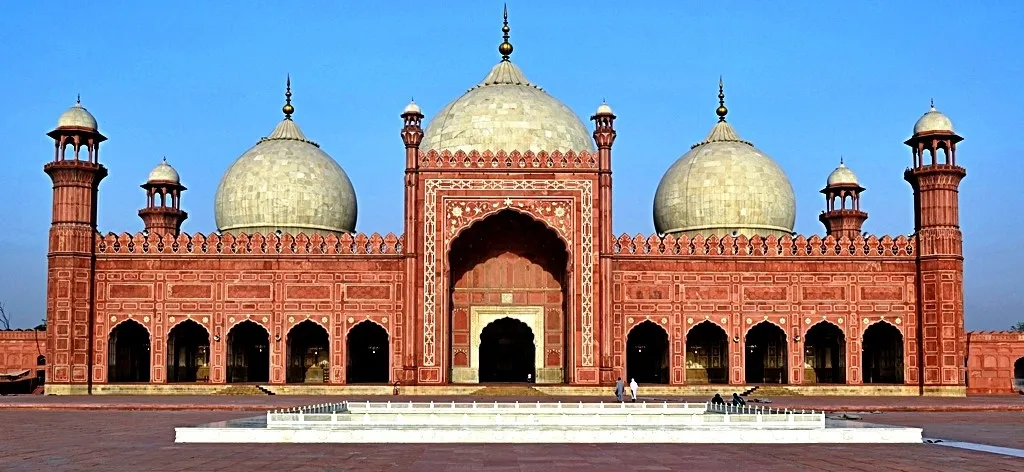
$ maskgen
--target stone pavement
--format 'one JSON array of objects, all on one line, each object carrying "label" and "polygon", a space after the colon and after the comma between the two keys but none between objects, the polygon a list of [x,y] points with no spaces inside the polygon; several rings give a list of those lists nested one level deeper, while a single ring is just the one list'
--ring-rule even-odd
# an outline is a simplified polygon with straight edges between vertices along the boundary
[{"label": "stone pavement", "polygon": [[[561,471],[659,471],[678,470],[767,471],[821,470],[877,472],[881,470],[922,471],[1019,471],[1022,459],[931,445],[604,445],[346,445],[175,444],[173,428],[252,415],[240,412],[156,411],[47,411],[0,410],[0,471],[71,470],[107,471],[262,470],[291,471],[357,470],[362,471]],[[1008,433],[1024,438],[1020,413],[992,413],[980,422],[1001,425],[999,430],[982,430],[969,438],[976,442],[986,442]],[[929,425],[940,425],[950,419],[938,413],[918,413],[913,418],[927,417]],[[968,425],[977,421],[973,412],[964,417]],[[883,413],[880,418],[895,414]]]}]

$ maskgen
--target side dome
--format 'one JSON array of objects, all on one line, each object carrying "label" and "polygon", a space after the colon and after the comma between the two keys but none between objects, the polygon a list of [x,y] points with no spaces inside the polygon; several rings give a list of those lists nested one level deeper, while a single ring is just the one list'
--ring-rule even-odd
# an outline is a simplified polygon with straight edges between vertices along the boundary
[{"label": "side dome", "polygon": [[277,125],[271,134],[264,138],[234,161],[221,179],[215,198],[215,218],[218,229],[223,232],[268,233],[279,231],[292,234],[333,233],[354,232],[357,218],[357,203],[355,191],[347,175],[337,162],[306,137],[291,117],[290,86],[285,107],[285,119]]},{"label": "side dome", "polygon": [[180,177],[177,171],[167,163],[166,158],[163,158],[162,162],[155,167],[148,175],[147,182],[167,182],[180,183]]},{"label": "side dome", "polygon": [[95,131],[98,130],[98,123],[94,116],[85,108],[81,105],[80,96],[74,105],[60,115],[58,119],[56,129],[67,128],[83,128]]},{"label": "side dome", "polygon": [[846,185],[860,185],[856,175],[852,170],[845,166],[844,162],[841,160],[839,166],[830,173],[827,179],[827,186]]},{"label": "side dome", "polygon": [[954,127],[952,121],[944,114],[937,110],[932,102],[929,110],[915,123],[913,131],[915,135],[927,133],[940,132],[955,133]]},{"label": "side dome", "polygon": [[442,151],[502,151],[593,152],[595,148],[590,132],[581,119],[570,108],[529,81],[522,72],[509,58],[513,48],[509,41],[507,15],[503,29],[505,41],[498,47],[503,58],[480,83],[444,107],[431,120],[425,131],[420,149]]},{"label": "side dome", "polygon": [[724,93],[720,90],[719,121],[704,140],[696,144],[672,165],[660,181],[654,200],[654,220],[656,231],[661,234],[710,236],[741,235],[781,236],[793,234],[796,210],[794,190],[786,174],[774,160],[748,142],[742,140],[725,120]]}]

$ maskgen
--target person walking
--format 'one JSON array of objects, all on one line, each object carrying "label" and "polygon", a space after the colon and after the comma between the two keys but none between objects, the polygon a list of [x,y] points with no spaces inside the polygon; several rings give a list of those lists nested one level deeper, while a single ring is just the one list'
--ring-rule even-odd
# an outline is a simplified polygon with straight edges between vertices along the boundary
[{"label": "person walking", "polygon": [[614,392],[618,402],[623,402],[624,389],[625,387],[623,381],[621,377],[619,377],[616,383]]},{"label": "person walking", "polygon": [[636,403],[637,397],[638,388],[638,384],[635,380],[635,378],[631,378],[631,381],[629,385],[630,386],[632,402]]}]

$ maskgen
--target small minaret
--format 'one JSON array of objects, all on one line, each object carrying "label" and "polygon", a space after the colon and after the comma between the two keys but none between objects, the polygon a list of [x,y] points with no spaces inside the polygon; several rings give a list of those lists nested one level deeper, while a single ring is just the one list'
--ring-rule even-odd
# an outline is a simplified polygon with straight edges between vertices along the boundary
[{"label": "small minaret", "polygon": [[904,142],[912,149],[913,166],[905,171],[904,178],[913,188],[914,196],[917,272],[917,332],[908,344],[908,352],[917,352],[917,363],[906,371],[908,382],[918,381],[921,394],[965,395],[964,365],[966,344],[964,328],[962,234],[959,224],[959,185],[967,171],[956,163],[956,146],[963,138],[956,134],[951,120],[936,109],[933,101],[930,108],[915,124],[913,136]]},{"label": "small minaret", "polygon": [[49,233],[46,319],[47,323],[47,394],[91,393],[93,361],[95,302],[95,257],[98,187],[108,170],[98,162],[99,144],[107,139],[99,132],[96,118],[82,106],[80,99],[59,117],[56,128],[47,134],[55,143],[54,159],[43,167],[52,180],[53,201],[51,227]]},{"label": "small minaret", "polygon": [[839,166],[828,176],[826,186],[820,191],[825,195],[826,203],[826,210],[820,214],[819,219],[825,227],[827,235],[831,235],[838,239],[846,237],[852,240],[862,234],[862,227],[864,222],[868,217],[867,213],[860,209],[860,195],[865,189],[859,185],[857,177],[853,171],[846,167],[841,157]]},{"label": "small minaret", "polygon": [[591,118],[595,125],[593,137],[597,146],[598,176],[598,197],[595,202],[599,210],[597,237],[599,257],[599,275],[596,286],[599,303],[599,313],[606,314],[600,319],[601,333],[600,381],[605,384],[614,382],[614,360],[612,351],[611,324],[610,317],[613,301],[612,256],[615,239],[612,224],[612,147],[617,135],[613,125],[616,117],[611,107],[603,101]]},{"label": "small minaret", "polygon": [[155,234],[175,236],[179,233],[181,226],[188,216],[187,212],[180,209],[181,192],[187,189],[180,182],[179,173],[163,159],[149,174],[147,182],[141,186],[147,193],[147,206],[138,212],[143,221],[147,232]]}]

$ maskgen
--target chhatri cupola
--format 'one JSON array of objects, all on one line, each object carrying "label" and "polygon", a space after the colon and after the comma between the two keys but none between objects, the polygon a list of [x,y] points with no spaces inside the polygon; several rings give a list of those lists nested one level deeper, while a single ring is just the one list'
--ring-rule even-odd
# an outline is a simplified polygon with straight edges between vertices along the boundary
[{"label": "chhatri cupola", "polygon": [[503,39],[498,48],[501,58],[481,82],[444,107],[431,120],[425,131],[421,149],[441,151],[504,151],[591,152],[595,150],[591,134],[584,122],[567,106],[527,79],[522,71],[510,58],[514,48],[510,42],[506,8],[504,16]]}]

